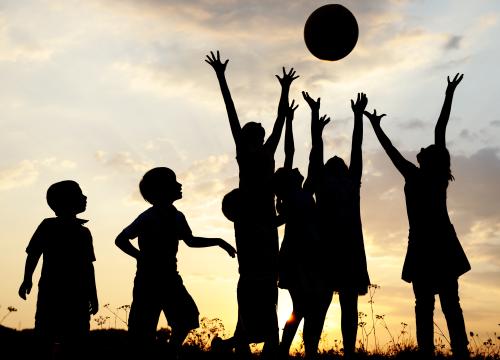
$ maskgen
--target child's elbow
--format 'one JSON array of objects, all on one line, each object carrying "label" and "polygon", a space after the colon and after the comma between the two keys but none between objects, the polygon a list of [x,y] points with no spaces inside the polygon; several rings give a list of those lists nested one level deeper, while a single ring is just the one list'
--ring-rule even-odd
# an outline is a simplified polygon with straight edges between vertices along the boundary
[{"label": "child's elbow", "polygon": [[120,233],[115,240],[115,245],[120,248],[124,247],[122,246],[129,240],[122,234],[124,233]]},{"label": "child's elbow", "polygon": [[183,240],[185,244],[189,247],[196,247],[196,241],[194,237],[192,236],[188,237],[185,237]]}]

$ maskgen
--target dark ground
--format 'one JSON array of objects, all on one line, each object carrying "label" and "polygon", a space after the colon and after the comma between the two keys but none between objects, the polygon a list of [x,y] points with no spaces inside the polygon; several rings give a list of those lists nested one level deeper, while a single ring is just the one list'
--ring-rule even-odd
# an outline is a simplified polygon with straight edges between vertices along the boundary
[{"label": "dark ground", "polygon": [[[79,353],[83,359],[108,360],[118,359],[123,360],[132,359],[136,360],[159,359],[175,359],[163,333],[159,332],[159,338],[155,347],[150,354],[134,354],[131,349],[127,331],[118,329],[110,329],[106,330],[95,330],[91,331],[88,343]],[[40,359],[39,350],[36,345],[33,329],[19,331],[0,325],[0,360]],[[198,344],[184,344],[180,358],[182,360],[236,360],[235,354],[207,351],[202,351]],[[414,350],[400,352],[394,355],[378,355],[362,353],[358,354],[358,360],[368,359],[373,360],[391,359],[404,360],[421,360]],[[341,353],[328,352],[319,355],[318,360],[343,359]],[[499,354],[493,354],[487,357],[478,355],[474,356],[474,360],[484,359],[493,360],[500,360]],[[57,355],[57,350],[52,360],[67,359]],[[448,356],[439,355],[435,359],[452,359]],[[290,359],[301,359],[300,355],[290,356]],[[253,359],[259,359],[259,354],[254,354]],[[77,359],[73,355],[70,360]]]}]

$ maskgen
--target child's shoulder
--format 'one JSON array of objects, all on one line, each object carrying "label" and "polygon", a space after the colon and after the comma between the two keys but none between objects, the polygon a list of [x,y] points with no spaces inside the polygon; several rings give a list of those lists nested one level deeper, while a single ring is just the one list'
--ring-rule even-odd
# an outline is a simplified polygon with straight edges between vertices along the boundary
[{"label": "child's shoulder", "polygon": [[39,230],[44,231],[48,231],[48,230],[58,226],[58,218],[56,217],[50,217],[48,218],[44,218],[41,222],[38,227]]},{"label": "child's shoulder", "polygon": [[49,218],[44,218],[39,226],[40,229],[47,231],[56,231],[62,228],[68,229],[74,229],[74,231],[82,231],[90,233],[90,230],[84,225],[89,221],[82,219],[78,218],[68,219],[64,219],[57,217],[53,217]]},{"label": "child's shoulder", "polygon": [[147,221],[155,216],[155,211],[154,207],[149,207],[149,208],[145,210],[137,216],[135,222],[142,222],[140,223]]},{"label": "child's shoulder", "polygon": [[180,221],[185,222],[187,221],[185,215],[180,211],[177,208],[173,207],[173,213],[175,217],[176,221]]}]

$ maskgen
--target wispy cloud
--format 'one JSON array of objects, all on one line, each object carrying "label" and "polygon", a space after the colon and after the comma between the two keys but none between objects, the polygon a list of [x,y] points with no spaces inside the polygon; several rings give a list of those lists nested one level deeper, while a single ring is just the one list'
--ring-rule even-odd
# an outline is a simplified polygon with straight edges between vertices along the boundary
[{"label": "wispy cloud", "polygon": [[461,43],[463,39],[463,36],[459,35],[450,35],[444,46],[444,49],[447,50],[455,50],[460,48],[461,47]]},{"label": "wispy cloud", "polygon": [[127,171],[132,171],[138,173],[142,173],[148,170],[152,167],[151,162],[143,160],[139,160],[135,158],[128,152],[121,152],[110,154],[103,151],[98,151],[95,155],[96,160],[100,163],[104,165],[122,172]]},{"label": "wispy cloud", "polygon": [[59,170],[74,169],[77,165],[74,161],[68,160],[59,160],[55,158],[47,158],[40,160],[24,160],[12,166],[0,170],[0,191],[10,190],[15,188],[24,187],[34,184],[39,177],[40,173],[49,170]]},{"label": "wispy cloud", "polygon": [[25,160],[14,166],[0,171],[0,190],[7,190],[15,188],[29,185],[35,182],[38,177],[39,172],[36,168],[36,164],[31,161]]}]

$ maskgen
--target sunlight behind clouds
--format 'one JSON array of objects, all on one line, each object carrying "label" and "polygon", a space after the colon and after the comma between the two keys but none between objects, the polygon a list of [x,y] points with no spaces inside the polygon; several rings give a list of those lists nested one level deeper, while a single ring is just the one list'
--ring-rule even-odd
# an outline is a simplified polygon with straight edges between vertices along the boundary
[{"label": "sunlight behind clouds", "polygon": [[[361,28],[357,46],[347,58],[335,63],[319,61],[306,51],[302,35],[305,18],[323,1],[163,0],[47,0],[39,1],[4,1],[0,6],[0,80],[1,136],[0,183],[1,218],[0,271],[12,275],[0,288],[0,306],[14,305],[20,311],[8,319],[6,326],[33,326],[36,291],[25,303],[16,296],[22,273],[25,246],[41,218],[53,216],[44,201],[47,186],[65,178],[77,179],[89,200],[85,217],[94,236],[98,290],[102,302],[118,306],[130,302],[135,263],[114,246],[114,237],[148,206],[137,189],[143,173],[154,166],[171,166],[183,186],[183,198],[176,203],[197,235],[221,237],[234,245],[233,224],[224,218],[220,208],[223,195],[239,185],[235,149],[217,79],[204,60],[208,51],[220,49],[222,58],[228,58],[227,79],[240,120],[261,122],[269,135],[275,118],[280,88],[274,75],[293,65],[300,76],[293,85],[289,96],[300,104],[294,123],[297,168],[306,176],[310,144],[310,112],[299,91],[306,90],[321,100],[321,112],[333,117],[325,132],[325,158],[337,153],[349,162],[353,120],[349,101],[360,91],[368,93],[368,108],[388,113],[381,124],[406,158],[416,163],[416,152],[433,141],[433,131],[443,100],[447,76],[462,71],[466,76],[456,93],[447,137],[456,181],[450,184],[448,196],[449,212],[474,269],[460,283],[466,321],[476,331],[491,331],[500,312],[494,298],[500,291],[499,243],[500,121],[498,98],[500,52],[498,39],[500,9],[496,1],[454,1],[430,2],[385,0],[379,1],[340,1],[353,11]],[[385,314],[391,330],[398,331],[401,320],[413,324],[413,296],[410,286],[400,280],[408,229],[403,190],[404,182],[381,149],[368,122],[364,126],[364,170],[361,202],[368,266],[372,281],[381,286],[375,297],[377,314]],[[181,245],[178,258],[181,275],[204,315],[221,317],[232,331],[236,321],[237,262],[215,249],[194,250]],[[338,338],[339,305],[335,298],[325,326]],[[280,315],[283,321],[290,306],[286,292],[282,292]],[[278,145],[276,168],[283,165],[283,144]],[[360,308],[368,312],[368,297],[361,297]]]}]

